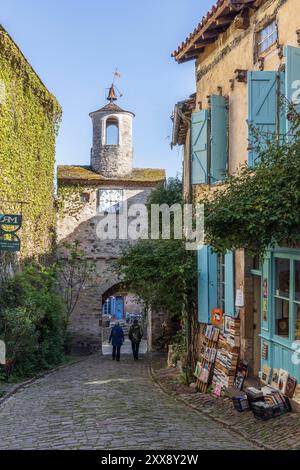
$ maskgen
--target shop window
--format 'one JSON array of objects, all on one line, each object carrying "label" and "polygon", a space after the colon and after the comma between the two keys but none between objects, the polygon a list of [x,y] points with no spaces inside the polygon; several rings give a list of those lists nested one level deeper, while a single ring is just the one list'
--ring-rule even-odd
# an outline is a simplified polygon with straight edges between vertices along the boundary
[{"label": "shop window", "polygon": [[290,305],[290,260],[282,258],[276,258],[275,261],[275,334],[282,337],[289,338],[289,327]]},{"label": "shop window", "polygon": [[276,43],[278,38],[278,33],[277,24],[275,20],[270,23],[257,34],[257,51],[258,55],[262,54],[264,52],[269,49],[272,45]]},{"label": "shop window", "polygon": [[115,118],[108,118],[106,122],[106,145],[118,145],[119,143],[119,124],[117,119]]}]

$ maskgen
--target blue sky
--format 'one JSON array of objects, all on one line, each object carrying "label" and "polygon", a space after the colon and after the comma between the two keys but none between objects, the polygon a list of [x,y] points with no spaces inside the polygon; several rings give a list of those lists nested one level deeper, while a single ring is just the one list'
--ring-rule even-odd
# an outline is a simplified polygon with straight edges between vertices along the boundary
[{"label": "blue sky", "polygon": [[214,2],[210,0],[116,0],[112,1],[96,0],[1,0],[0,22],[9,32],[46,85],[56,96],[63,108],[64,116],[57,144],[57,164],[88,164],[92,139],[89,113],[105,104],[106,89],[111,83],[114,70],[118,67],[122,77],[117,83],[124,96],[119,101],[119,105],[134,112],[136,116],[134,126],[135,167],[165,167],[170,177],[181,171],[181,149],[175,148],[172,152],[169,145],[172,127],[170,117],[175,103],[195,91],[194,62],[178,65],[169,55],[193,29]]}]

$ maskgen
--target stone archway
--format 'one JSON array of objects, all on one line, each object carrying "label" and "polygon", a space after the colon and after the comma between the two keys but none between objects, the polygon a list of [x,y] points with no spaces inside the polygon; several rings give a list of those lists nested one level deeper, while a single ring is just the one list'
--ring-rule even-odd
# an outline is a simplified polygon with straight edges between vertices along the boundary
[{"label": "stone archway", "polygon": [[123,328],[125,339],[125,343],[122,349],[123,353],[131,353],[131,346],[128,337],[129,328],[133,322],[133,320],[137,318],[143,329],[144,335],[141,345],[141,354],[145,354],[148,349],[148,344],[147,337],[148,331],[147,316],[143,303],[137,299],[136,295],[124,284],[119,282],[108,287],[102,294],[101,339],[102,349],[102,353],[106,355],[111,353],[111,348],[108,342],[111,329],[117,321]]}]

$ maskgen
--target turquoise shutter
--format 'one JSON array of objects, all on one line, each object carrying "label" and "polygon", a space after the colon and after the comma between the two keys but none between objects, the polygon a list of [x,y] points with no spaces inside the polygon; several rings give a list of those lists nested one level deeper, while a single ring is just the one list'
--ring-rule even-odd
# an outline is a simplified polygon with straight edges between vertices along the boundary
[{"label": "turquoise shutter", "polygon": [[206,245],[198,246],[198,319],[200,323],[209,323],[211,320],[211,312],[213,308],[217,308],[217,255],[213,253],[210,247]]},{"label": "turquoise shutter", "polygon": [[248,162],[249,166],[254,166],[258,157],[256,150],[257,140],[255,130],[256,128],[261,135],[262,133],[261,142],[263,143],[276,137],[277,129],[277,107],[278,103],[277,92],[277,72],[260,72],[254,71],[248,73],[248,88],[249,94],[248,98],[249,102],[249,151]]},{"label": "turquoise shutter", "polygon": [[209,322],[211,322],[212,311],[213,310],[211,309],[218,308],[218,275],[217,271],[218,267],[218,255],[215,253],[210,249],[208,250],[209,264]]},{"label": "turquoise shutter", "polygon": [[234,254],[232,251],[228,251],[225,256],[225,314],[231,316],[235,316],[235,300],[234,296],[235,292],[234,279]]},{"label": "turquoise shutter", "polygon": [[227,132],[228,128],[228,106],[225,97],[216,95],[212,95],[210,98],[211,108],[211,167],[210,171],[212,183],[224,180],[227,171],[228,153],[228,136]]},{"label": "turquoise shutter", "polygon": [[[296,110],[299,114],[300,110],[300,48],[289,46],[285,47],[286,67],[285,94],[287,101],[296,105]],[[291,131],[291,122],[287,119],[287,132],[290,133]]]},{"label": "turquoise shutter", "polygon": [[207,183],[208,165],[208,124],[207,126],[208,119],[207,110],[203,110],[192,114],[191,141],[191,180],[192,184]]},{"label": "turquoise shutter", "polygon": [[209,278],[208,250],[208,246],[204,245],[198,247],[198,321],[201,323],[208,323],[209,319],[209,296],[208,292]]}]

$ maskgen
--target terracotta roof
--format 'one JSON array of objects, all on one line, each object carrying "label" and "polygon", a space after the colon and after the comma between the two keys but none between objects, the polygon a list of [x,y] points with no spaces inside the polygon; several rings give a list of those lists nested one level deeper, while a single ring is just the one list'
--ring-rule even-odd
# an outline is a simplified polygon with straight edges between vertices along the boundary
[{"label": "terracotta roof", "polygon": [[124,113],[129,113],[134,115],[134,113],[125,110],[120,107],[116,104],[112,102],[111,102],[106,105],[98,110],[91,113],[89,114],[91,115],[95,113],[102,112],[107,112]]},{"label": "terracotta roof", "polygon": [[117,185],[121,182],[130,185],[135,185],[133,184],[149,186],[154,185],[165,180],[166,174],[164,169],[138,168],[133,169],[132,173],[128,175],[114,178],[107,178],[94,171],[88,166],[67,166],[63,165],[58,167],[57,174],[58,181],[61,183],[78,184],[96,184],[103,185],[108,184]]},{"label": "terracotta roof", "polygon": [[181,44],[171,55],[179,62],[183,62],[195,59],[204,49],[208,45],[215,41],[219,34],[225,31],[232,23],[237,15],[245,8],[256,2],[256,0],[218,0],[212,7],[208,13],[204,16],[195,29]]},{"label": "terracotta roof", "polygon": [[191,119],[191,115],[196,105],[196,94],[192,94],[188,99],[178,102],[175,106],[174,112],[172,117],[173,123],[172,143],[172,147],[176,145],[181,145],[185,144],[186,137]]}]

